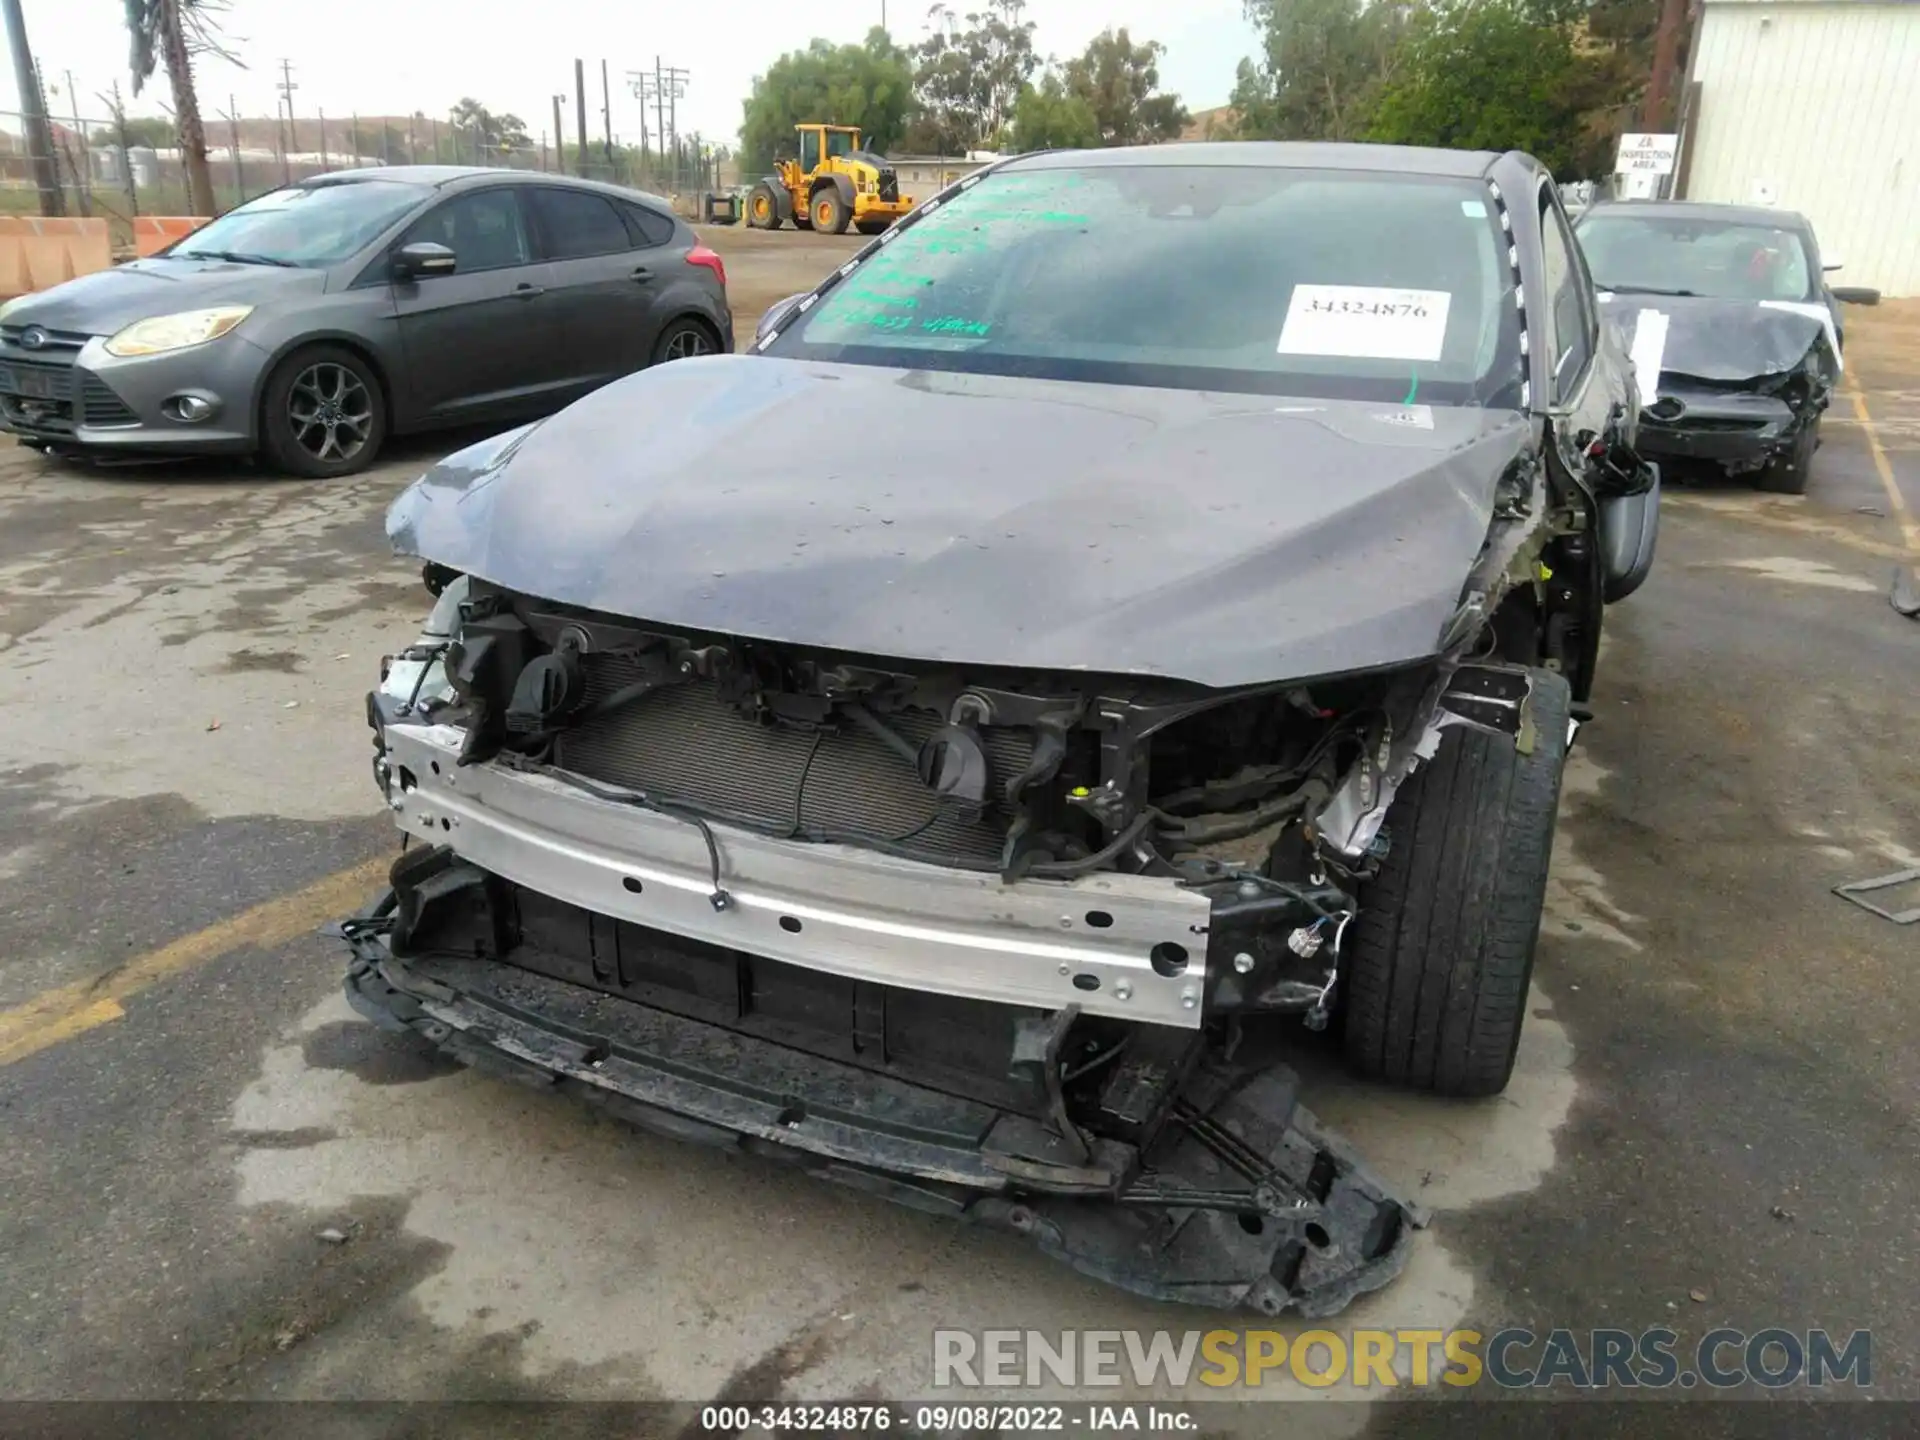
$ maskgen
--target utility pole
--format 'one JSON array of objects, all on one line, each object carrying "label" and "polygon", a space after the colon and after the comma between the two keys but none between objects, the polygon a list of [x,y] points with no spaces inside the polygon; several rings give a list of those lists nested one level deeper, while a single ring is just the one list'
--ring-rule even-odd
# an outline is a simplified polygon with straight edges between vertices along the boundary
[{"label": "utility pole", "polygon": [[557,173],[564,173],[566,169],[564,151],[565,132],[562,122],[562,106],[566,98],[563,94],[555,94],[552,98],[553,107],[555,164],[554,168]]},{"label": "utility pole", "polygon": [[1679,43],[1686,16],[1687,0],[1663,0],[1655,38],[1652,66],[1643,106],[1643,122],[1648,130],[1657,133],[1670,133],[1673,116],[1673,81],[1677,68]]},{"label": "utility pole", "polygon": [[284,57],[281,62],[282,79],[277,87],[283,99],[286,117],[287,135],[282,147],[283,184],[290,183],[291,177],[290,153],[298,148],[297,123],[294,116],[293,91],[300,87],[291,78],[291,62]]},{"label": "utility pole", "polygon": [[628,71],[627,76],[629,90],[639,102],[641,122],[641,136],[640,143],[642,168],[650,177],[652,172],[649,141],[650,128],[647,116],[647,102],[653,92],[653,76],[644,71]]},{"label": "utility pole", "polygon": [[675,104],[678,98],[684,97],[691,72],[677,67],[668,67],[665,73],[668,105],[668,125],[674,144],[673,175],[677,186],[680,174],[680,151]]},{"label": "utility pole", "polygon": [[118,81],[114,80],[110,96],[101,96],[109,105],[111,115],[115,123],[119,165],[130,206],[129,214],[135,216],[139,215],[138,191],[132,172],[130,158],[130,138],[126,123],[126,118]]},{"label": "utility pole", "polygon": [[[91,200],[91,160],[72,161],[70,167],[74,173],[78,201],[83,215],[88,216],[92,215]],[[78,102],[72,73],[69,69],[64,73],[74,134],[78,139],[83,156],[89,155],[91,148],[79,115]]]},{"label": "utility pole", "polygon": [[326,129],[326,121],[323,107],[318,110],[319,124],[319,149],[323,170],[329,169],[328,152]]},{"label": "utility pole", "polygon": [[680,158],[674,102],[684,96],[691,72],[679,67],[664,66],[656,55],[654,82],[656,105],[656,118],[664,152],[670,155],[670,188],[678,188]]},{"label": "utility pole", "polygon": [[576,57],[575,70],[576,131],[579,150],[577,158],[578,173],[584,178],[587,174],[587,134],[584,61]]},{"label": "utility pole", "polygon": [[245,193],[240,144],[240,131],[237,108],[234,96],[230,93],[228,109],[224,117],[228,121],[231,165],[237,205],[245,202]]},{"label": "utility pole", "polygon": [[613,141],[611,127],[610,91],[608,65],[604,57],[601,62],[603,98],[602,116],[605,157],[610,170],[614,163]]},{"label": "utility pole", "polygon": [[[668,153],[668,132],[665,119],[665,96],[660,58],[657,54],[654,72],[654,93],[656,113],[656,132],[659,137],[663,159]],[[670,181],[667,189],[672,188]]]},{"label": "utility pole", "polygon": [[52,217],[65,215],[65,201],[59,178],[51,130],[46,111],[44,95],[25,30],[20,0],[0,0],[0,13],[7,29],[22,111],[24,136],[42,215]]}]

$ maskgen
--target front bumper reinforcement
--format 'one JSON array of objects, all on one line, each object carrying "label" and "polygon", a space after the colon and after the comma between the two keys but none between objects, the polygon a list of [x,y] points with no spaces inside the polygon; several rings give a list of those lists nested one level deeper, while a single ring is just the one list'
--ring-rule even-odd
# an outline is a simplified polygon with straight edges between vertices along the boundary
[{"label": "front bumper reinforcement", "polygon": [[1185,1081],[1158,1131],[1140,1151],[1111,1139],[1036,1151],[1031,1118],[495,961],[439,953],[396,958],[385,934],[392,896],[336,929],[353,950],[345,990],[352,1007],[385,1029],[412,1033],[474,1067],[595,1103],[633,1124],[668,1137],[764,1155],[915,1208],[1013,1231],[1085,1274],[1151,1298],[1269,1314],[1329,1315],[1398,1275],[1425,1214],[1396,1198],[1296,1101],[1296,1078],[1285,1066],[1236,1066],[1212,1056]]}]

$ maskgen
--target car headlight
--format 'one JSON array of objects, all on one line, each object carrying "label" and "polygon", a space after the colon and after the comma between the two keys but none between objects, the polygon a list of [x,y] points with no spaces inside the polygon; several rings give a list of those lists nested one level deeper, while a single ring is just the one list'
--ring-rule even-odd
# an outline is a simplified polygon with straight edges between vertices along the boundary
[{"label": "car headlight", "polygon": [[105,344],[106,352],[117,357],[126,358],[159,354],[206,343],[223,336],[240,324],[252,312],[253,306],[240,305],[216,307],[149,318],[134,322],[113,335]]}]

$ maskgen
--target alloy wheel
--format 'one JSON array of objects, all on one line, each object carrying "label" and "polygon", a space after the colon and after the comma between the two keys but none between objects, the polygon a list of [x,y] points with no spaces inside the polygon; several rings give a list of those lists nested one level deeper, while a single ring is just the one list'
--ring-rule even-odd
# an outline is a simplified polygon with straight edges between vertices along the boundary
[{"label": "alloy wheel", "polygon": [[295,379],[288,395],[287,414],[290,430],[296,443],[317,460],[330,463],[350,462],[364,450],[370,437],[374,418],[374,401],[365,382],[351,368],[333,361],[321,361],[306,368]]},{"label": "alloy wheel", "polygon": [[664,348],[663,358],[669,361],[714,353],[715,347],[705,332],[696,326],[688,325],[671,335]]}]

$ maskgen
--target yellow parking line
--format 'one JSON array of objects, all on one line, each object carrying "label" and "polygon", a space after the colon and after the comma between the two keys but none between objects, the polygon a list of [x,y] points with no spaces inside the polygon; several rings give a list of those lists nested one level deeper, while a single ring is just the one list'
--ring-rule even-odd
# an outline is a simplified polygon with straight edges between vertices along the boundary
[{"label": "yellow parking line", "polygon": [[1913,556],[1920,557],[1920,526],[1897,483],[1888,457],[1868,408],[1864,394],[1855,378],[1849,377],[1848,385],[1855,414],[1866,435],[1873,460],[1888,501],[1889,513],[1899,525],[1907,551]]},{"label": "yellow parking line", "polygon": [[282,944],[358,907],[385,876],[390,860],[379,857],[323,878],[299,890],[261,904],[142,955],[103,976],[51,989],[16,1007],[0,1011],[0,1066],[11,1064],[96,1027],[123,1017],[122,1001],[157,982],[245,947],[268,948]]}]

